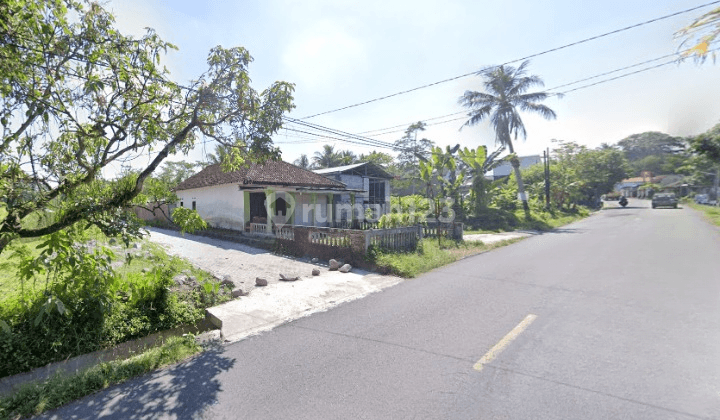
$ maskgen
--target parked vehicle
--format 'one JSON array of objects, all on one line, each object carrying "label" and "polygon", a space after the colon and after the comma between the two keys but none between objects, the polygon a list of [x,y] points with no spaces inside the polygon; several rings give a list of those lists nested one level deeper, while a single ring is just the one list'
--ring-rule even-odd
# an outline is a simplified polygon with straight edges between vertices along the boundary
[{"label": "parked vehicle", "polygon": [[710,200],[708,195],[706,194],[699,194],[695,195],[694,199],[697,204],[709,204]]},{"label": "parked vehicle", "polygon": [[652,199],[652,208],[663,207],[670,207],[677,208],[678,202],[676,197],[674,193],[656,193]]}]

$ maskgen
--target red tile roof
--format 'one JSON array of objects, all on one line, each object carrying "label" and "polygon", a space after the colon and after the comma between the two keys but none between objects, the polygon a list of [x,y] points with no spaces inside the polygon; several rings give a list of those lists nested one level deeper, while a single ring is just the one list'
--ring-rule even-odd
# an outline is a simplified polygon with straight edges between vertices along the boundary
[{"label": "red tile roof", "polygon": [[345,189],[345,184],[314,173],[283,161],[270,161],[263,164],[251,164],[247,167],[233,172],[223,172],[219,164],[210,165],[181,183],[174,189],[183,190],[228,184],[299,186],[305,187],[328,188]]}]

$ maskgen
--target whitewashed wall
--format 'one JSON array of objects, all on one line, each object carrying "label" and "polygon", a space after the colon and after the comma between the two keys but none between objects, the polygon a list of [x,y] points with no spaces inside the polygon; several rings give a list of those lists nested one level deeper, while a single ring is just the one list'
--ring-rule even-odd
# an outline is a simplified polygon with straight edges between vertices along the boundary
[{"label": "whitewashed wall", "polygon": [[[305,193],[301,194],[297,193],[294,195],[296,202],[294,224],[297,225],[313,226],[313,212],[307,212],[306,208],[310,208],[312,199],[311,198],[311,193]],[[327,207],[328,203],[328,196],[323,194],[317,194],[316,199],[316,205],[318,209],[316,216],[315,226],[329,226]]]},{"label": "whitewashed wall", "polygon": [[239,230],[244,230],[244,219],[243,192],[239,190],[237,184],[222,185],[177,191],[177,194],[185,208],[192,208],[192,202],[196,201],[196,209],[201,217],[212,227]]}]

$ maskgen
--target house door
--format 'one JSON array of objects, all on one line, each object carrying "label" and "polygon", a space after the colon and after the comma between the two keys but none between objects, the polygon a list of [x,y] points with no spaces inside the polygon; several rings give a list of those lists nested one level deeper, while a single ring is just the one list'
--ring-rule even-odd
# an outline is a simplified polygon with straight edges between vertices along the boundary
[{"label": "house door", "polygon": [[[267,219],[267,211],[265,207],[265,202],[266,196],[264,192],[258,193],[249,193],[250,203],[250,221],[254,223],[265,223]],[[264,220],[257,220],[262,219]]]}]

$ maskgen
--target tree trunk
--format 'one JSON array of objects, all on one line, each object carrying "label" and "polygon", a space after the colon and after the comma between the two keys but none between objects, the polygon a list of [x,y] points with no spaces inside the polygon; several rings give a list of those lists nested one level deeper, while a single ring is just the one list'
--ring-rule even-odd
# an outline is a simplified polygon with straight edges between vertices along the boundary
[{"label": "tree trunk", "polygon": [[[520,170],[520,162],[518,156],[510,160],[515,174],[518,186],[518,197],[522,202],[524,213],[525,211],[526,218],[530,218],[530,211],[526,194]],[[511,140],[508,134],[506,141],[510,152],[510,153],[514,153],[514,148]]]},{"label": "tree trunk", "polygon": [[10,242],[10,240],[8,236],[0,236],[0,255],[1,255],[3,251]]}]

